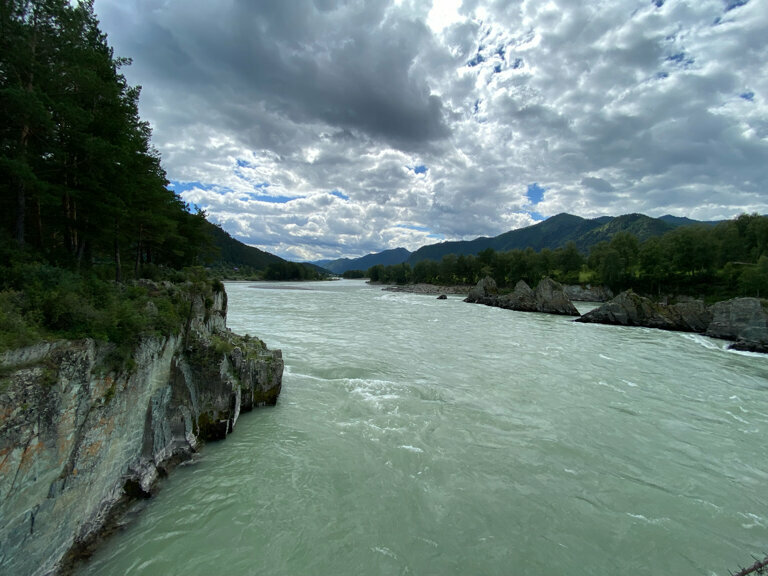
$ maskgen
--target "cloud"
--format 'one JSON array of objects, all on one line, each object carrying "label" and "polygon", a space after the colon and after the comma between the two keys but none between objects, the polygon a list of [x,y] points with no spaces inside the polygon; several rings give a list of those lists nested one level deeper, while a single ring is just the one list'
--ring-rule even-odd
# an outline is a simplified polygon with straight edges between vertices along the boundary
[{"label": "cloud", "polygon": [[[767,213],[768,145],[768,15],[760,2],[674,2],[629,0],[586,4],[572,0],[532,2],[377,0],[311,0],[206,2],[202,0],[96,0],[96,11],[118,55],[133,57],[134,65],[124,70],[130,83],[143,85],[141,113],[150,122],[170,180],[178,183],[184,199],[206,209],[210,218],[243,240],[291,259],[355,256],[401,245],[411,249],[432,241],[493,235],[566,210],[587,217],[635,212],[659,215],[670,213],[702,219],[728,218],[745,211]],[[547,192],[534,203],[528,195],[532,183]]]}]

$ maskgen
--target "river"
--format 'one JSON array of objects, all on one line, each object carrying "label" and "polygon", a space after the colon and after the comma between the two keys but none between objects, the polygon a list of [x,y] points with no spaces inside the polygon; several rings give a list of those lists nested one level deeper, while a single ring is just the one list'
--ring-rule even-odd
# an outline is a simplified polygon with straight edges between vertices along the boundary
[{"label": "river", "polygon": [[243,415],[228,440],[206,446],[192,464],[177,468],[148,505],[80,567],[79,574],[332,576],[393,575],[726,575],[768,552],[768,356],[726,351],[726,342],[689,334],[575,323],[570,318],[469,305],[454,295],[441,301],[432,296],[385,292],[359,281],[282,284],[227,283],[230,329],[262,337],[271,348],[282,348],[286,366],[279,405]]}]

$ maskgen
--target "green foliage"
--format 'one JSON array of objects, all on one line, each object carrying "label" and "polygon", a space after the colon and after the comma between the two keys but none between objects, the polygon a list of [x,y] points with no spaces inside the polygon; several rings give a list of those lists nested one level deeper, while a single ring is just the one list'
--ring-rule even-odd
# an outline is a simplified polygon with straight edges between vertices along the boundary
[{"label": "green foliage", "polygon": [[184,284],[158,283],[142,281],[123,284],[103,280],[96,274],[79,273],[38,262],[29,262],[22,259],[0,267],[0,351],[31,344],[42,339],[76,339],[88,337],[115,344],[110,364],[119,365],[129,361],[132,350],[141,337],[155,335],[167,336],[178,333],[188,319],[190,294],[197,294],[212,303],[214,293],[222,289],[221,281],[209,279],[200,268],[174,272]]},{"label": "green foliage", "polygon": [[284,281],[291,280],[319,280],[325,277],[315,268],[306,264],[284,261],[280,261],[268,265],[263,275],[264,280]]},{"label": "green foliage", "polygon": [[211,346],[216,356],[220,357],[226,355],[230,354],[234,348],[233,344],[228,340],[218,335],[213,335],[211,338]]},{"label": "green foliage", "polygon": [[[190,214],[189,208],[170,190],[157,153],[150,144],[151,128],[138,117],[139,88],[130,87],[119,70],[130,61],[115,57],[98,25],[91,0],[70,3],[66,0],[10,0],[0,3],[0,235],[14,239],[18,249],[32,247],[41,259],[51,264],[78,269],[109,266],[111,279],[158,277],[157,266],[182,267],[199,261],[210,242],[203,213]],[[53,308],[49,312],[56,316],[66,316],[66,310]],[[77,303],[60,301],[62,307]],[[73,320],[61,317],[62,324]]]},{"label": "green foliage", "polygon": [[484,276],[492,276],[500,288],[511,288],[521,279],[534,286],[542,277],[549,276],[562,283],[592,282],[606,285],[615,291],[631,288],[638,292],[654,295],[669,294],[689,294],[701,296],[711,301],[738,296],[765,296],[768,292],[768,216],[740,215],[736,220],[720,223],[716,226],[690,225],[671,229],[661,236],[653,236],[654,224],[647,219],[632,215],[624,219],[646,234],[645,241],[625,229],[616,229],[610,239],[594,243],[586,259],[573,241],[553,250],[545,248],[537,252],[531,247],[499,253],[488,247],[477,254],[446,254],[440,261],[420,260],[411,268],[406,264],[385,267],[380,264],[369,269],[367,274],[373,282],[390,283],[474,284]]},{"label": "green foliage", "polygon": [[342,277],[346,279],[360,279],[366,277],[366,272],[363,270],[347,270],[342,273]]}]

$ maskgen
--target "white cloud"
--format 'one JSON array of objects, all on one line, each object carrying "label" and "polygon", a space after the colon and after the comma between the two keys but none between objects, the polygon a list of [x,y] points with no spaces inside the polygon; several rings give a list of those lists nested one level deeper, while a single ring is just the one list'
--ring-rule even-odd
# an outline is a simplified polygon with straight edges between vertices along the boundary
[{"label": "white cloud", "polygon": [[[401,245],[411,249],[432,241],[490,235],[533,223],[530,211],[546,216],[565,211],[588,217],[639,211],[656,216],[669,213],[703,219],[727,218],[744,211],[768,212],[768,69],[768,14],[764,0],[754,0],[729,11],[721,0],[651,2],[632,0],[585,3],[572,0],[497,2],[474,0],[342,2],[299,0],[211,5],[199,0],[169,0],[161,4],[121,0],[97,0],[96,9],[117,53],[135,59],[126,73],[131,83],[144,85],[140,110],[155,130],[154,140],[172,181],[202,184],[183,193],[233,234],[262,248],[292,258],[355,256]],[[534,181],[547,190],[542,201],[532,206],[525,193]]]}]

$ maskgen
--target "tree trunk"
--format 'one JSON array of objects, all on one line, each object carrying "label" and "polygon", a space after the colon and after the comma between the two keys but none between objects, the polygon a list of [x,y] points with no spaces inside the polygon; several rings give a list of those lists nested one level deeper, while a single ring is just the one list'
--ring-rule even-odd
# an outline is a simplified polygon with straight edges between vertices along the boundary
[{"label": "tree trunk", "polygon": [[20,180],[17,188],[16,233],[16,240],[19,245],[23,245],[25,241],[25,206],[26,202],[25,185],[24,181]]},{"label": "tree trunk", "polygon": [[122,282],[122,272],[121,267],[120,252],[117,234],[117,228],[116,230],[114,241],[114,248],[115,270],[115,280],[118,284]]},{"label": "tree trunk", "polygon": [[136,255],[134,271],[134,277],[138,279],[141,264],[142,254],[142,239],[143,225],[139,225],[139,233],[137,246],[136,251]]},{"label": "tree trunk", "polygon": [[[17,190],[17,194],[16,235],[16,239],[20,246],[25,243],[26,198],[26,182],[21,177]],[[32,93],[34,86],[34,68],[36,61],[37,37],[37,12],[33,12],[33,32],[30,43],[30,62],[29,75],[24,89],[28,94]],[[22,159],[26,159],[30,130],[29,119],[27,119],[22,127],[20,138],[20,152]]]},{"label": "tree trunk", "polygon": [[38,237],[38,245],[41,250],[45,249],[45,245],[43,233],[42,214],[40,202],[39,197],[35,197],[34,202],[35,209],[36,225]]}]

